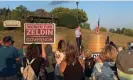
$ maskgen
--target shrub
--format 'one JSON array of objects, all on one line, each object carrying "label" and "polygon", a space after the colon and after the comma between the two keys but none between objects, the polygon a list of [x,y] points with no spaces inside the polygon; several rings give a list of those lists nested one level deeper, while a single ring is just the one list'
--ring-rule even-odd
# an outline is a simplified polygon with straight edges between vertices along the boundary
[{"label": "shrub", "polygon": [[107,32],[107,29],[103,27],[100,27],[100,31],[105,32]]},{"label": "shrub", "polygon": [[0,31],[3,30],[5,30],[5,26],[4,28],[3,23],[4,22],[0,21]]},{"label": "shrub", "polygon": [[62,14],[64,15],[60,16],[58,22],[57,21],[58,26],[62,26],[70,28],[74,29],[72,28],[76,28],[77,24],[77,18],[74,16],[70,14]]},{"label": "shrub", "polygon": [[80,26],[82,28],[89,29],[90,31],[90,24],[86,22],[85,23],[81,23]]}]

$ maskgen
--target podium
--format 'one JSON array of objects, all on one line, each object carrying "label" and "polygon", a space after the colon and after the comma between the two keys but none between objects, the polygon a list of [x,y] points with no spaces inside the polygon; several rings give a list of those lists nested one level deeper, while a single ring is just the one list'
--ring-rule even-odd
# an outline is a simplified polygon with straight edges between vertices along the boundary
[{"label": "podium", "polygon": [[91,34],[87,37],[89,37],[88,42],[88,50],[91,52],[96,53],[94,52],[98,53],[96,52],[101,52],[104,47],[105,47],[105,43],[107,35],[105,34],[98,34],[100,35],[96,34]]}]

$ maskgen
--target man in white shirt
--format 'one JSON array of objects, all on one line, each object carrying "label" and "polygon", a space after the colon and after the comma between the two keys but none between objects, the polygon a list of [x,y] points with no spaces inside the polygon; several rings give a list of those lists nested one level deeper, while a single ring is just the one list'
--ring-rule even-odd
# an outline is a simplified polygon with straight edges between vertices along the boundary
[{"label": "man in white shirt", "polygon": [[132,50],[133,48],[133,40],[130,45],[131,47]]},{"label": "man in white shirt", "polygon": [[78,49],[79,53],[80,52],[81,42],[81,31],[79,30],[81,30],[80,26],[78,26],[75,31],[76,40]]}]

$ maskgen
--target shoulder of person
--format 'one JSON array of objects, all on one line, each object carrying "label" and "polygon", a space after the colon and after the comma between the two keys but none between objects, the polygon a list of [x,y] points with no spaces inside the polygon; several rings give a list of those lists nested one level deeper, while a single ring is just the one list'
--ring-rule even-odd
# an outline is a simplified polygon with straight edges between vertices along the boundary
[{"label": "shoulder of person", "polygon": [[40,61],[44,61],[44,58],[43,57],[39,57],[34,60]]},{"label": "shoulder of person", "polygon": [[8,47],[12,49],[14,50],[17,50],[17,48],[13,46]]},{"label": "shoulder of person", "polygon": [[66,65],[67,64],[66,60],[62,60],[61,63],[62,65]]},{"label": "shoulder of person", "polygon": [[78,60],[82,66],[85,65],[85,61],[81,59],[78,59]]}]

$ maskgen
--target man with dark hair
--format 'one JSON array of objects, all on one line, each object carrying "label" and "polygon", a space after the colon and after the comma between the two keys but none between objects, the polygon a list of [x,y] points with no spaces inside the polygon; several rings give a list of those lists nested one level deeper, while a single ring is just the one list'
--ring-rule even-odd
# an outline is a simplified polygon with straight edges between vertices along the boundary
[{"label": "man with dark hair", "polygon": [[17,80],[17,71],[16,64],[16,60],[19,60],[18,56],[19,58],[19,55],[17,49],[15,47],[11,46],[13,39],[12,41],[12,37],[8,36],[4,37],[3,40],[4,46],[3,44],[0,48],[0,80]]}]

